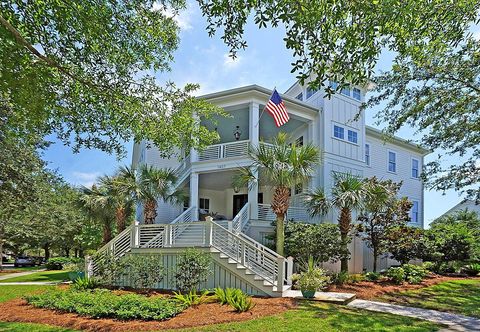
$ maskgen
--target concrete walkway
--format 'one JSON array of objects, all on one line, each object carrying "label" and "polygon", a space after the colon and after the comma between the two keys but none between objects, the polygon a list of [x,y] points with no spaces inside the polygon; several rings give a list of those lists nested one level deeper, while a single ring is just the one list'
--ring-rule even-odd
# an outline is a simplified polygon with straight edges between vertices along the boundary
[{"label": "concrete walkway", "polygon": [[62,281],[46,282],[42,282],[38,281],[40,282],[4,282],[0,283],[0,288],[1,286],[16,285],[56,285],[62,283]]},{"label": "concrete walkway", "polygon": [[[315,297],[309,300],[331,303],[344,305],[355,299],[356,295],[352,293],[325,292],[316,292]],[[287,290],[283,295],[283,297],[293,298],[298,299],[305,300],[300,290]]]},{"label": "concrete walkway", "polygon": [[32,274],[38,272],[45,271],[45,269],[40,269],[38,270],[34,270],[23,272],[19,272],[6,274],[4,275],[0,275],[0,280],[4,280],[16,277],[24,276]]},{"label": "concrete walkway", "polygon": [[448,328],[441,331],[480,331],[480,319],[444,312],[433,310],[396,305],[388,303],[369,301],[356,299],[349,303],[348,306],[361,309],[393,314],[415,318],[421,319],[448,326]]}]

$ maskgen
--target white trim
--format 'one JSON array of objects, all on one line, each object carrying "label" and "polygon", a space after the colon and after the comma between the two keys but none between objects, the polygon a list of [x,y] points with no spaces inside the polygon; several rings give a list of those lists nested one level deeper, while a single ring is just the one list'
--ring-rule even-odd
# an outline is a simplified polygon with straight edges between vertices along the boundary
[{"label": "white trim", "polygon": [[[332,128],[331,134],[331,138],[339,141],[357,146],[359,146],[360,136],[360,131],[356,128],[333,121],[330,122],[332,123],[331,130]],[[343,129],[344,137],[343,139],[335,136],[334,134],[335,126],[339,127]],[[349,141],[348,138],[348,131],[356,132],[357,136],[357,143]]]},{"label": "white trim", "polygon": [[[391,174],[397,174],[398,171],[397,166],[398,166],[397,157],[398,153],[394,150],[390,149],[387,149],[387,158],[386,171]],[[389,160],[390,153],[394,153],[395,157],[395,171],[390,171],[389,167],[390,163],[390,158]]]}]

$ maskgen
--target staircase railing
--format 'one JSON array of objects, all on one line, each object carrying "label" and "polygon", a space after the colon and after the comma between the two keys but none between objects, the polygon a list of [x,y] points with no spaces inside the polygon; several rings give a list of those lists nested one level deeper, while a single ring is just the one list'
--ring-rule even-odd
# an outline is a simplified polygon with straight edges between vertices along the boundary
[{"label": "staircase railing", "polygon": [[243,232],[245,231],[249,221],[249,217],[250,207],[249,203],[247,202],[232,220],[232,228],[233,232],[238,233]]},{"label": "staircase railing", "polygon": [[192,206],[183,212],[171,222],[171,224],[180,223],[190,222],[194,221],[195,211],[196,207]]}]

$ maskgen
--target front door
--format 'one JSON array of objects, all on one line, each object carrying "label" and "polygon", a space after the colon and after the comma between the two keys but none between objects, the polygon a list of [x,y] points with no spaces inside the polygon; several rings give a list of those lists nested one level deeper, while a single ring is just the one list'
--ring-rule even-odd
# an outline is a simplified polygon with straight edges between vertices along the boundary
[{"label": "front door", "polygon": [[248,201],[248,194],[236,194],[238,195],[233,195],[233,213],[232,217],[235,217],[242,208]]},{"label": "front door", "polygon": [[[248,201],[248,194],[235,194],[237,195],[233,195],[233,216],[231,217],[235,217],[238,213]],[[263,203],[263,193],[258,193],[258,203],[261,204]]]}]

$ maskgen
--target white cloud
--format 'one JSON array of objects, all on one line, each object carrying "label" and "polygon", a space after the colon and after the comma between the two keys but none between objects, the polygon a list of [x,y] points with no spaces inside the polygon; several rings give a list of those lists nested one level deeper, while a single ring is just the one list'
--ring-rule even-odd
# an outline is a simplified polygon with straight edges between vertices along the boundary
[{"label": "white cloud", "polygon": [[162,11],[164,15],[171,18],[176,22],[180,29],[184,31],[192,29],[192,20],[195,14],[194,9],[193,11],[190,3],[188,4],[186,9],[178,13],[174,13],[170,8],[166,8],[159,2],[154,2],[152,8],[153,11]]},{"label": "white cloud", "polygon": [[100,172],[78,172],[74,171],[72,174],[74,183],[77,184],[87,187],[91,187],[95,182],[96,179],[100,176]]},{"label": "white cloud", "polygon": [[237,68],[243,62],[243,58],[241,56],[237,55],[236,58],[233,58],[227,53],[224,54],[224,59],[223,64],[224,68],[228,70]]}]

